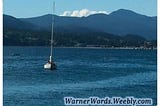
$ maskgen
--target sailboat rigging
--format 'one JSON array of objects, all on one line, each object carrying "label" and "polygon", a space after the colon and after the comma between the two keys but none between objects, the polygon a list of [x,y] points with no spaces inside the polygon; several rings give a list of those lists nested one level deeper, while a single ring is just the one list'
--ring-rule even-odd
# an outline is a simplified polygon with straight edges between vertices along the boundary
[{"label": "sailboat rigging", "polygon": [[48,62],[44,65],[44,69],[47,69],[52,70],[57,68],[55,62],[54,64],[53,55],[53,47],[54,39],[53,41],[54,27],[54,14],[55,2],[53,2],[53,9],[52,18],[52,22],[51,29],[52,27],[51,34],[51,46],[50,50],[51,48],[50,53],[50,57]]}]

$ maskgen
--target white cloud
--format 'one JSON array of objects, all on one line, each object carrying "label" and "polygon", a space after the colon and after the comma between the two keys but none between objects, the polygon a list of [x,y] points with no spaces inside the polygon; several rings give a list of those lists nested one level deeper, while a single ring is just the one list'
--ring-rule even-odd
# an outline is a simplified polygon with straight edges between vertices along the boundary
[{"label": "white cloud", "polygon": [[103,13],[104,14],[108,14],[108,12],[104,11],[91,11],[87,9],[83,9],[81,10],[67,11],[66,11],[61,15],[59,16],[65,16],[78,17],[83,17],[84,15],[84,17],[94,14]]},{"label": "white cloud", "polygon": [[72,13],[69,11],[65,11],[63,14],[63,16],[68,16]]}]

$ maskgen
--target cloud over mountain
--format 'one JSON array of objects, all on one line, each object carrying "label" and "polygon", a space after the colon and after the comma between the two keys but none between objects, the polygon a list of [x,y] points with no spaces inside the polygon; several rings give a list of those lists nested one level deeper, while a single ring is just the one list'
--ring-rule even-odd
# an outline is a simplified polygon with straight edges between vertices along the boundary
[{"label": "cloud over mountain", "polygon": [[68,11],[64,11],[64,13],[60,16],[65,16],[78,17],[84,17],[94,14],[103,13],[104,14],[108,14],[108,12],[104,11],[92,11],[87,9],[84,9],[80,10]]}]

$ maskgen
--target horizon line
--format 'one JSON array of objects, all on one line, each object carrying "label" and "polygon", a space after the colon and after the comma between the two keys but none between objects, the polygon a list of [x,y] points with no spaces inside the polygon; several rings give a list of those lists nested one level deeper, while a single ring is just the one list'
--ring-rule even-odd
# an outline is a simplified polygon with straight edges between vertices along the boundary
[{"label": "horizon line", "polygon": [[[64,17],[74,17],[78,18],[87,17],[93,15],[99,14],[110,15],[110,14],[119,10],[124,10],[133,12],[137,14],[149,17],[157,17],[157,14],[153,16],[151,16],[144,14],[139,13],[129,9],[118,9],[114,11],[107,14],[103,13],[99,13],[91,14],[87,16],[77,17],[79,16],[65,16],[54,14],[55,16]],[[11,16],[15,18],[33,18],[47,15],[51,15],[53,14],[49,13],[33,16],[22,17],[18,17],[10,14],[5,13],[2,14],[5,15]]]}]

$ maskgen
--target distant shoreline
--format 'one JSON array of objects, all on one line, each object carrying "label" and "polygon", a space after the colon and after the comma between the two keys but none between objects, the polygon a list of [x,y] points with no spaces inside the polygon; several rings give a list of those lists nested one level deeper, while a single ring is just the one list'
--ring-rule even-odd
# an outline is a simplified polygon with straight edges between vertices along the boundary
[{"label": "distant shoreline", "polygon": [[[151,48],[137,47],[77,47],[71,46],[73,47],[69,47],[65,46],[67,47],[61,46],[57,46],[52,48],[80,48],[93,49],[130,49],[137,50],[135,49],[142,50],[157,50],[157,48]],[[3,45],[3,47],[51,47],[49,46],[13,46]]]}]

